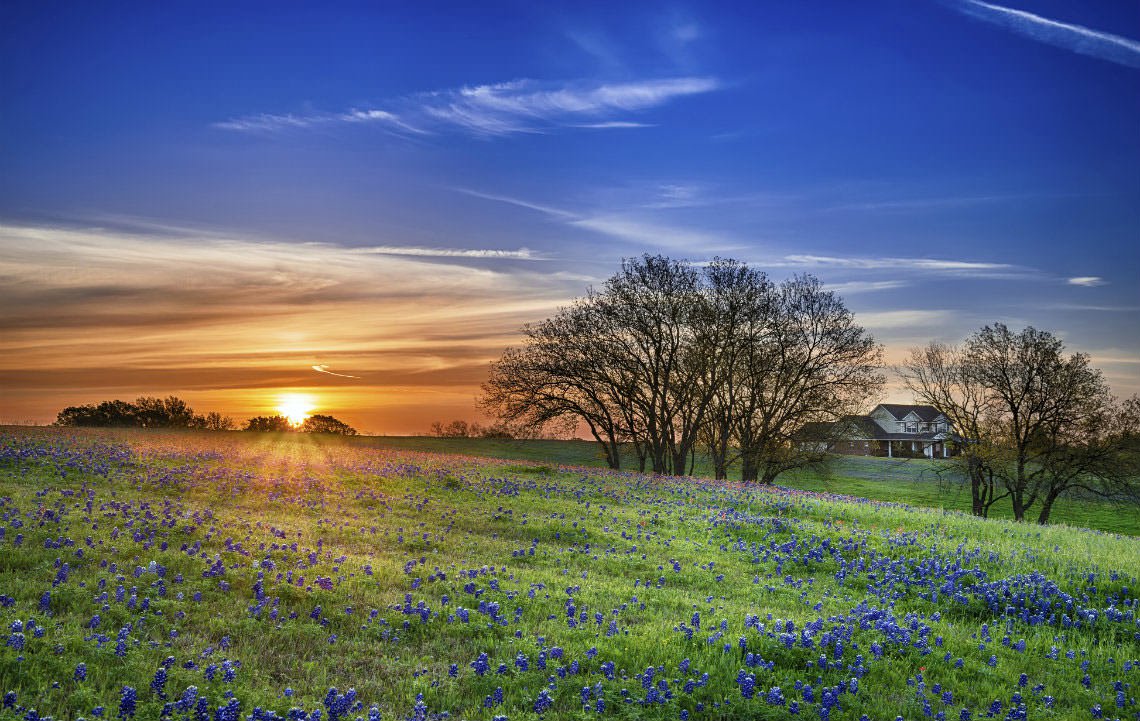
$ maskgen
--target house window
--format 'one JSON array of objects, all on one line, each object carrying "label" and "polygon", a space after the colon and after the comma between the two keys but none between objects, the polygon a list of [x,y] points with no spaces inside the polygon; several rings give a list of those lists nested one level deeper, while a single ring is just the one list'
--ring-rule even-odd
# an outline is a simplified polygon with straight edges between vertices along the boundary
[{"label": "house window", "polygon": [[907,423],[905,427],[905,432],[909,433],[913,433],[917,432],[917,423]]}]

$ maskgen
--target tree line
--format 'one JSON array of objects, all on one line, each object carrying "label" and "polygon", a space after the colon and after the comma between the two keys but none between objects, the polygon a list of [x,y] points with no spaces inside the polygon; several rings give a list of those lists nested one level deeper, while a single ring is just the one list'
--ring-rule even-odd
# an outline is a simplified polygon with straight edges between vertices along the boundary
[{"label": "tree line", "polygon": [[428,436],[444,438],[473,438],[508,440],[553,440],[573,437],[573,429],[551,425],[541,429],[537,429],[523,425],[498,422],[488,425],[457,419],[449,422],[435,421],[429,427]]},{"label": "tree line", "polygon": [[[223,431],[236,429],[236,423],[231,417],[215,412],[198,415],[185,400],[172,395],[165,398],[141,396],[133,402],[114,400],[65,408],[58,413],[55,425],[73,427],[161,428],[174,428]],[[292,431],[346,435],[357,435],[357,430],[330,415],[313,414],[300,425],[294,428],[284,416],[260,416],[249,419],[242,430],[248,431]]]},{"label": "tree line", "polygon": [[618,273],[547,320],[523,327],[524,344],[508,350],[493,364],[479,402],[484,411],[506,423],[541,428],[554,424],[583,425],[599,444],[610,468],[620,468],[622,447],[632,448],[640,470],[679,475],[691,472],[699,448],[712,456],[716,478],[726,478],[729,465],[739,464],[743,481],[771,482],[783,471],[820,462],[827,456],[817,445],[796,442],[861,409],[882,387],[881,348],[856,321],[839,296],[825,289],[817,278],[805,274],[777,284],[760,271],[732,259],[716,259],[702,268],[658,254],[624,260]]},{"label": "tree line", "polygon": [[[726,478],[730,466],[739,467],[742,481],[771,483],[784,471],[826,461],[828,446],[846,437],[852,416],[861,415],[885,383],[882,349],[856,321],[841,299],[809,274],[774,283],[764,273],[732,259],[716,259],[702,268],[656,254],[624,260],[618,273],[542,322],[523,326],[521,346],[509,348],[492,365],[479,402],[485,412],[507,424],[543,428],[556,423],[585,429],[596,440],[610,468],[621,468],[621,450],[631,448],[640,470],[669,474],[691,473],[698,450],[709,455],[717,478]],[[1007,498],[1018,521],[1035,509],[1039,523],[1046,523],[1057,500],[1077,494],[1140,503],[1140,399],[1116,400],[1086,354],[1065,355],[1063,343],[1051,333],[1030,327],[1016,333],[1000,323],[984,327],[959,347],[936,343],[913,350],[908,362],[894,369],[919,402],[942,410],[954,428],[952,471],[970,484],[973,513],[984,517],[994,504]]]}]

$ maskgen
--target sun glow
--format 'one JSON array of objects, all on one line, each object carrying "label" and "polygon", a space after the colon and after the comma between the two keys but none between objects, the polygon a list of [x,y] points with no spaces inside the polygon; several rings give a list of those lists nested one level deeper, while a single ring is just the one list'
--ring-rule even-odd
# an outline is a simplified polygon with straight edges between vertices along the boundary
[{"label": "sun glow", "polygon": [[309,416],[315,405],[311,397],[303,394],[284,394],[278,398],[277,412],[288,420],[289,424],[295,427],[302,425]]}]

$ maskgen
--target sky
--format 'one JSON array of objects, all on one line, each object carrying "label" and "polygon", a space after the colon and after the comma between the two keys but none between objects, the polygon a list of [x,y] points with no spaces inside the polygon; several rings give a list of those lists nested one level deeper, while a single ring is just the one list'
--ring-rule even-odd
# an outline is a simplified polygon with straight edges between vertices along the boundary
[{"label": "sky", "polygon": [[[543,319],[616,271],[622,258],[655,252],[699,262],[717,256],[741,259],[778,278],[812,272],[838,292],[895,363],[930,339],[956,343],[988,322],[1048,329],[1091,358],[1120,397],[1140,389],[1140,2],[1021,0],[1009,5],[970,0],[821,1],[808,3],[209,3],[8,2],[0,6],[0,422],[48,423],[63,406],[144,395],[180,395],[200,412],[218,411],[238,419],[275,412],[283,393],[306,394],[314,407],[369,433],[420,434],[435,420],[479,419],[474,402],[491,361],[518,340],[521,325]],[[893,383],[883,400],[909,401]]]}]

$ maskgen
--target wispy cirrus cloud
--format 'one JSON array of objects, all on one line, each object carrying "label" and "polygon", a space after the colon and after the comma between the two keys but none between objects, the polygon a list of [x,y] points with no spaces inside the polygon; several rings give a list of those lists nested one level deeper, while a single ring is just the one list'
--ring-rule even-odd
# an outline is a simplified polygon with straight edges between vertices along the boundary
[{"label": "wispy cirrus cloud", "polygon": [[735,240],[713,231],[682,226],[646,216],[642,213],[619,210],[602,210],[575,212],[514,197],[462,188],[452,189],[471,196],[515,206],[538,212],[571,227],[588,231],[639,247],[679,249],[690,252],[694,250],[711,251],[724,251],[741,248],[741,244]]},{"label": "wispy cirrus cloud", "polygon": [[356,375],[346,374],[332,371],[327,364],[319,364],[310,366],[313,370],[319,373],[345,378],[360,379],[361,377]]},{"label": "wispy cirrus cloud", "polygon": [[307,129],[344,123],[354,124],[371,123],[379,123],[394,130],[423,135],[426,131],[410,124],[391,112],[374,109],[363,110],[352,109],[342,113],[321,113],[304,115],[286,114],[256,114],[214,123],[213,127],[220,129],[247,132],[269,132],[292,129]]},{"label": "wispy cirrus cloud", "polygon": [[943,327],[955,320],[957,314],[953,311],[937,309],[939,310],[900,310],[861,312],[857,317],[858,321],[870,329],[882,331],[894,331],[902,329],[923,329]]},{"label": "wispy cirrus cloud", "polygon": [[1080,276],[1076,277],[1071,277],[1067,279],[1066,284],[1084,287],[1096,287],[1106,285],[1107,281],[1100,277],[1096,276]]},{"label": "wispy cirrus cloud", "polygon": [[461,258],[486,259],[539,260],[540,256],[529,249],[524,247],[515,250],[501,249],[476,249],[438,248],[407,246],[371,246],[362,248],[350,249],[349,252],[370,255],[414,256],[428,258]]},{"label": "wispy cirrus cloud", "polygon": [[[203,409],[222,409],[231,414],[262,414],[272,399],[268,390],[319,388],[323,408],[331,410],[362,428],[394,428],[410,433],[436,418],[469,411],[473,390],[486,376],[486,364],[517,339],[517,327],[552,313],[582,289],[582,282],[549,263],[512,263],[530,252],[474,249],[417,249],[401,254],[393,247],[356,248],[328,243],[289,242],[231,232],[124,231],[99,228],[0,224],[0,377],[5,417],[52,418],[41,415],[75,402],[175,392]],[[354,395],[336,396],[350,381]]]},{"label": "wispy cirrus cloud", "polygon": [[885,280],[881,281],[851,281],[826,285],[826,289],[842,295],[850,295],[898,289],[911,286],[911,282],[900,280]]},{"label": "wispy cirrus cloud", "polygon": [[687,76],[616,82],[579,81],[559,84],[527,79],[416,94],[392,101],[389,109],[357,109],[336,113],[292,114],[257,114],[230,119],[212,124],[217,129],[247,132],[264,132],[305,129],[340,124],[376,123],[391,131],[421,135],[438,132],[462,132],[483,137],[545,132],[558,127],[598,129],[633,129],[653,126],[623,116],[656,108],[680,98],[711,92],[722,86],[716,78]]},{"label": "wispy cirrus cloud", "polygon": [[605,122],[575,124],[570,127],[589,129],[627,129],[656,127],[655,124],[627,121],[603,121]]},{"label": "wispy cirrus cloud", "polygon": [[790,254],[783,257],[785,264],[809,267],[817,267],[862,270],[906,270],[959,275],[991,276],[1000,275],[1005,277],[1012,273],[1024,273],[1030,270],[1024,267],[1005,263],[929,258],[839,256],[831,256],[804,254]]},{"label": "wispy cirrus cloud", "polygon": [[948,3],[956,10],[972,17],[1004,28],[1038,41],[1084,55],[1135,68],[1140,68],[1140,41],[1074,24],[1058,21],[1025,11],[977,0],[961,0]]}]

